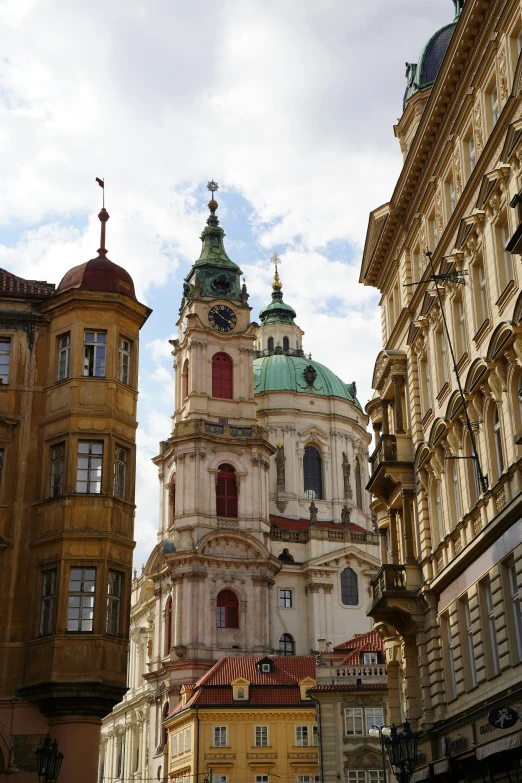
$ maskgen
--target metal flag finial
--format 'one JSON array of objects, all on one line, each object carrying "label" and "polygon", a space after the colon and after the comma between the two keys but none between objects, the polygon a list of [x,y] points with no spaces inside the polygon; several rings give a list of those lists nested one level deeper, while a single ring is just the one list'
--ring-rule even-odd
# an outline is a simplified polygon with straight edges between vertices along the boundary
[{"label": "metal flag finial", "polygon": [[102,198],[102,208],[104,208],[104,194],[105,196],[104,189],[104,178],[100,178],[96,177],[96,181],[102,189],[103,193]]}]

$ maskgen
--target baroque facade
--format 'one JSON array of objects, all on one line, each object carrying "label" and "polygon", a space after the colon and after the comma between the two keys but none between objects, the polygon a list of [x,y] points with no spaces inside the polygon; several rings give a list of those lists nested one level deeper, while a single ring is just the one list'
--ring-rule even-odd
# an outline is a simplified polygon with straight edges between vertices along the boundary
[{"label": "baroque facade", "polygon": [[[404,156],[404,164],[390,202],[371,213],[361,271],[361,282],[381,291],[383,348],[376,361],[373,382],[376,394],[367,407],[376,435],[369,489],[381,536],[382,567],[372,586],[371,614],[384,640],[387,658],[390,720],[398,724],[408,717],[420,734],[421,759],[413,780],[459,780],[508,779],[519,766],[522,737],[518,716],[508,711],[520,697],[522,657],[522,475],[521,471],[522,391],[522,296],[519,235],[521,216],[516,208],[522,183],[522,10],[519,0],[468,0],[456,3],[456,19],[431,39],[417,64],[409,66],[403,115],[395,128]],[[512,720],[499,720],[498,710],[507,710]]]},{"label": "baroque facade", "polygon": [[[367,492],[368,419],[357,401],[355,383],[347,384],[319,362],[304,353],[295,311],[284,302],[281,283],[276,270],[270,303],[260,312],[260,325],[251,321],[246,286],[241,284],[241,269],[227,256],[216,211],[218,203],[212,198],[200,256],[185,279],[177,339],[172,341],[175,371],[173,429],[156,458],[160,487],[159,540],[134,588],[131,631],[129,692],[103,723],[100,769],[106,778],[119,779],[136,766],[135,742],[141,742],[141,776],[163,779],[169,772],[163,720],[180,700],[181,687],[195,683],[222,657],[303,656],[323,643],[339,644],[352,634],[369,630],[372,622],[365,616],[370,581],[380,567],[378,537],[373,530]],[[146,724],[141,733],[136,730],[140,721]]]},{"label": "baroque facade", "polygon": [[37,781],[35,751],[49,732],[63,754],[62,777],[86,783],[95,782],[101,718],[125,694],[132,571],[135,445],[139,331],[151,311],[136,300],[132,279],[125,270],[108,260],[105,242],[106,209],[101,210],[102,240],[98,257],[70,270],[58,285],[23,279],[0,269],[0,679],[0,775],[15,775],[21,783]]}]

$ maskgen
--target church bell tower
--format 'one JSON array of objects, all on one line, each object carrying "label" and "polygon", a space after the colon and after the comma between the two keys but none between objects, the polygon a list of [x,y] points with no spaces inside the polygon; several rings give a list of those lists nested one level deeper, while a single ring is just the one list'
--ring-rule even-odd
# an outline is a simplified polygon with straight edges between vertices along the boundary
[{"label": "church bell tower", "polygon": [[172,436],[161,444],[162,452],[154,461],[159,469],[163,500],[159,536],[157,580],[161,582],[163,612],[172,613],[172,625],[161,622],[165,638],[156,640],[159,648],[169,649],[173,667],[179,670],[179,682],[223,655],[265,653],[270,650],[269,591],[281,563],[270,554],[269,489],[269,465],[275,450],[268,440],[268,432],[256,422],[253,382],[253,359],[257,324],[251,322],[246,285],[241,285],[241,269],[228,257],[223,242],[224,234],[216,214],[218,205],[213,196],[218,184],[210,182],[209,218],[201,236],[202,249],[185,280],[178,329],[178,340],[174,340],[175,402]]}]

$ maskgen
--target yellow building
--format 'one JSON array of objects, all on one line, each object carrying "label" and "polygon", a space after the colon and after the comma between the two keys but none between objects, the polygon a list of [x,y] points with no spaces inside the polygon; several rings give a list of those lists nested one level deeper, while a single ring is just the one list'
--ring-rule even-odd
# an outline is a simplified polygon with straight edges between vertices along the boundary
[{"label": "yellow building", "polygon": [[520,0],[455,0],[456,18],[431,38],[416,64],[409,66],[403,115],[395,129],[404,154],[404,165],[390,202],[371,213],[360,280],[381,292],[383,349],[376,361],[373,382],[375,396],[366,407],[377,433],[369,489],[381,534],[383,567],[372,583],[371,615],[386,643],[390,722],[400,723],[408,716],[420,734],[419,749],[424,758],[412,780],[506,781],[520,773],[522,734],[514,706],[520,699],[522,656],[522,438],[522,271],[518,241],[521,217],[516,207],[522,184],[522,12]]},{"label": "yellow building", "polygon": [[135,446],[139,331],[150,311],[137,301],[131,276],[107,258],[104,237],[108,212],[101,210],[102,240],[98,257],[70,270],[58,285],[26,280],[0,270],[0,631],[0,773],[14,774],[20,783],[36,783],[35,749],[49,731],[64,755],[61,777],[83,783],[95,783],[101,719],[126,692],[126,680],[134,516]]},{"label": "yellow building", "polygon": [[168,741],[168,776],[177,783],[197,783],[207,777],[214,783],[270,783],[271,778],[282,783],[319,783],[319,739],[314,702],[309,698],[308,691],[316,682],[315,656],[258,658],[222,658],[195,684],[182,687],[182,700],[164,723]]}]

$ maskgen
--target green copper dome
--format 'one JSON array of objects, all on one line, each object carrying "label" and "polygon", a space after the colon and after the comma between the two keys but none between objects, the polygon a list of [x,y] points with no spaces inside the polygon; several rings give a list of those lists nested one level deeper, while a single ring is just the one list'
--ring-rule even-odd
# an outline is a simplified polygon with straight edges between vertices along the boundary
[{"label": "green copper dome", "polygon": [[355,383],[347,384],[325,366],[316,361],[303,356],[276,353],[269,356],[261,356],[254,360],[254,392],[258,394],[273,391],[291,391],[311,395],[316,395],[341,398],[353,402],[362,412],[362,407],[357,399]]}]

